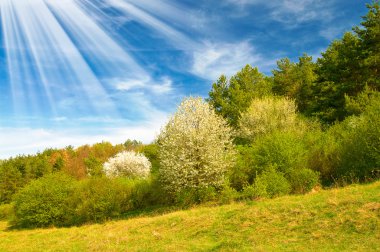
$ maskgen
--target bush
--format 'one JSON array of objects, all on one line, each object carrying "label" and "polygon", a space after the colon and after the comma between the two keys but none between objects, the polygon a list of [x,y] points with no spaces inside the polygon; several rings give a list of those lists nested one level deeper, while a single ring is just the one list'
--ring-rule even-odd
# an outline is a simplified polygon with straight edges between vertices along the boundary
[{"label": "bush", "polygon": [[248,141],[248,142],[252,142],[259,137],[276,131],[285,131],[294,130],[298,125],[300,121],[297,118],[295,102],[286,98],[272,97],[266,97],[268,98],[253,99],[250,106],[247,111],[242,114],[239,123],[239,137]]},{"label": "bush", "polygon": [[292,193],[299,194],[307,193],[317,185],[319,181],[319,174],[316,172],[309,169],[295,169],[290,171],[287,175],[288,181],[290,182],[292,190]]},{"label": "bush", "polygon": [[266,184],[260,183],[259,183],[255,185],[249,185],[245,186],[242,192],[242,197],[245,199],[253,199],[264,198],[268,196],[266,189]]},{"label": "bush", "polygon": [[190,98],[183,100],[175,114],[161,132],[158,141],[160,148],[160,168],[159,173],[162,184],[173,196],[185,189],[194,188],[194,190],[212,187],[220,188],[224,182],[224,176],[229,168],[233,166],[233,159],[234,153],[231,138],[231,131],[224,119],[216,115],[210,106],[200,98]]},{"label": "bush", "polygon": [[350,128],[342,142],[340,155],[340,163],[337,170],[336,177],[351,177],[359,179],[360,181],[364,181],[378,178],[380,174],[380,98],[372,100],[363,113],[358,117],[347,118],[344,123],[349,124]]},{"label": "bush", "polygon": [[187,188],[180,191],[176,194],[176,204],[177,204],[182,207],[188,207],[195,204],[198,204],[216,200],[218,195],[216,189],[213,187],[206,187],[202,188]]},{"label": "bush", "polygon": [[157,144],[153,143],[151,144],[142,146],[141,148],[141,152],[148,158],[152,165],[151,173],[154,174],[158,174],[159,166],[159,147]]},{"label": "bush", "polygon": [[325,132],[314,133],[315,141],[309,145],[308,158],[307,163],[305,166],[310,168],[312,170],[318,172],[321,178],[321,182],[325,185],[331,184],[335,173],[340,161],[340,154],[342,147],[342,133],[346,131],[341,128],[342,124],[338,124],[331,127]]},{"label": "bush", "polygon": [[255,192],[258,196],[263,195],[265,195],[271,198],[284,195],[289,194],[291,190],[291,186],[287,180],[281,172],[277,172],[273,169],[272,168],[264,172],[255,179],[254,186]]},{"label": "bush", "polygon": [[101,222],[120,217],[129,211],[150,207],[162,204],[167,204],[167,198],[160,187],[157,187],[158,183],[151,180],[141,179],[94,177],[80,181],[76,181],[64,174],[54,174],[42,178],[33,182],[18,193],[15,198],[15,219],[13,224],[17,226],[26,227],[68,226],[94,222]]},{"label": "bush", "polygon": [[0,220],[10,220],[10,219],[13,215],[14,211],[13,206],[12,204],[2,204],[4,205],[0,205]]},{"label": "bush", "polygon": [[223,204],[227,204],[232,202],[238,199],[239,199],[239,194],[234,188],[229,186],[230,185],[225,185],[220,192],[218,196],[218,201]]},{"label": "bush", "polygon": [[229,170],[228,177],[231,187],[238,191],[242,191],[244,187],[253,183],[254,178],[255,178],[257,173],[261,173],[261,168],[256,166],[255,159],[255,149],[251,146],[238,145],[236,148],[237,150],[237,156],[235,165]]},{"label": "bush", "polygon": [[287,180],[281,172],[277,172],[272,166],[267,169],[261,174],[257,176],[253,184],[248,186],[244,187],[242,194],[244,198],[254,199],[259,198],[263,198],[267,197],[271,198],[284,195],[289,194],[291,190],[291,186]]},{"label": "bush", "polygon": [[75,189],[75,182],[73,178],[61,173],[48,175],[32,182],[17,193],[14,198],[14,203],[15,215],[14,224],[23,227],[36,227],[57,226],[61,226],[66,224],[72,213],[68,206],[68,199]]},{"label": "bush", "polygon": [[296,169],[304,167],[307,163],[307,156],[308,152],[307,147],[304,142],[304,134],[297,132],[274,132],[266,136],[260,138],[256,141],[252,151],[254,165],[251,171],[253,174],[262,172],[264,167],[270,167],[275,166],[277,170],[285,174],[289,172],[292,169]]},{"label": "bush", "polygon": [[12,162],[13,161],[6,161],[0,165],[0,203],[7,203],[11,202],[13,195],[24,185],[23,182],[22,173],[16,168]]},{"label": "bush", "polygon": [[131,199],[132,204],[134,209],[139,209],[150,208],[156,206],[160,206],[169,205],[172,203],[171,199],[157,178],[153,176],[149,179],[136,181],[133,191]]},{"label": "bush", "polygon": [[132,195],[136,182],[132,180],[122,179],[96,178],[91,178],[79,182],[76,188],[75,193],[70,196],[68,200],[68,206],[73,214],[68,222],[71,225],[76,225],[91,222],[100,222],[121,216],[121,214],[129,210],[133,209],[133,205],[131,201]]},{"label": "bush", "polygon": [[70,197],[70,208],[73,209],[74,214],[72,219],[70,225],[77,225],[90,222],[101,222],[123,216],[130,211],[140,210],[169,204],[168,198],[164,191],[156,179],[152,178],[148,179],[107,178],[92,178],[87,180],[81,181],[75,194]]},{"label": "bush", "polygon": [[121,176],[131,178],[145,178],[149,175],[151,168],[151,164],[147,158],[143,154],[132,151],[125,151],[118,154],[114,157],[109,159],[104,165],[104,170],[107,176],[112,177],[117,177]]},{"label": "bush", "polygon": [[342,122],[332,126],[322,135],[321,139],[312,150],[309,156],[309,167],[320,172],[324,184],[339,183],[348,183],[372,180],[378,178],[380,173],[380,152],[379,148],[380,144],[380,99],[374,95],[372,99],[365,103],[369,103],[363,108],[361,108],[361,115],[348,117]]}]

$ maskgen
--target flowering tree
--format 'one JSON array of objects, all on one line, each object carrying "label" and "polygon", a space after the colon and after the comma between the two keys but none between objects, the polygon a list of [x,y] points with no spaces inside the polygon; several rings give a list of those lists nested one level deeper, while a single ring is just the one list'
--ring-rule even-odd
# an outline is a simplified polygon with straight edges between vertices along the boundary
[{"label": "flowering tree", "polygon": [[267,134],[277,130],[284,131],[294,129],[299,126],[299,122],[297,119],[296,106],[294,100],[290,100],[286,98],[268,97],[269,98],[253,99],[249,108],[241,116],[239,123],[239,136],[245,139],[252,141],[256,139],[259,136]]},{"label": "flowering tree", "polygon": [[140,177],[145,178],[149,175],[151,168],[151,163],[143,154],[132,151],[125,151],[120,153],[119,153],[114,157],[110,158],[103,166],[106,175],[110,177],[114,177],[123,176],[133,178]]},{"label": "flowering tree", "polygon": [[185,188],[219,187],[223,183],[225,171],[232,166],[233,158],[233,147],[231,139],[231,131],[224,119],[216,114],[210,106],[200,98],[194,98],[190,97],[182,101],[177,111],[162,130],[158,138],[158,143],[160,147],[160,177],[163,184],[169,192],[176,193]]}]

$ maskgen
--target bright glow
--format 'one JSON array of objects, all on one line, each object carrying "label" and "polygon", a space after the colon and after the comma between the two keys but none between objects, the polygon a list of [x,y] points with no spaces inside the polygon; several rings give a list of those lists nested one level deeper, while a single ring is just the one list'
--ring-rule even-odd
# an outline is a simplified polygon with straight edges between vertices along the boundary
[{"label": "bright glow", "polygon": [[[95,113],[101,115],[118,116],[117,108],[107,91],[119,89],[114,82],[108,80],[117,78],[130,86],[140,83],[142,88],[148,88],[150,83],[156,83],[149,75],[96,21],[98,16],[89,9],[82,9],[89,5],[89,1],[84,1],[80,4],[73,0],[35,0],[23,1],[5,0],[0,3],[5,45],[14,105],[14,114],[21,115],[37,114],[44,109],[44,115],[63,116],[80,112],[84,115]],[[170,89],[166,81],[162,87],[153,84],[153,90],[163,93]],[[101,80],[96,76],[102,76]],[[46,111],[47,106],[50,111]]]}]

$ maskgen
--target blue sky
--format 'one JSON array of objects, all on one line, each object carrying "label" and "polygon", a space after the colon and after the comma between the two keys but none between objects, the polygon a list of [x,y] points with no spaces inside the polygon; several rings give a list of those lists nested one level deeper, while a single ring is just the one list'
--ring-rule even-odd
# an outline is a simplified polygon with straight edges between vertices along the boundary
[{"label": "blue sky", "polygon": [[366,14],[365,1],[357,0],[205,0],[194,1],[181,0],[0,0],[1,25],[0,34],[1,45],[0,56],[0,158],[37,152],[49,147],[79,146],[104,141],[120,144],[129,138],[148,142],[154,139],[183,96],[206,96],[212,84],[221,74],[232,75],[246,64],[251,64],[269,76],[278,59],[288,57],[295,61],[303,52],[317,58],[333,39],[340,38],[344,32],[359,24],[362,16]]}]

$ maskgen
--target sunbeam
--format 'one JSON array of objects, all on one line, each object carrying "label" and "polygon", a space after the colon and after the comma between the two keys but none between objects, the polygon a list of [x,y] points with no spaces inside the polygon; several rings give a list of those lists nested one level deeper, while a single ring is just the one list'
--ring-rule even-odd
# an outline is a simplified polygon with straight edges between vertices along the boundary
[{"label": "sunbeam", "polygon": [[10,80],[12,84],[11,88],[12,92],[13,110],[19,112],[25,112],[26,102],[19,102],[31,99],[30,104],[34,106],[38,105],[36,101],[35,94],[31,81],[33,80],[31,71],[27,66],[28,59],[27,58],[28,54],[27,53],[28,49],[26,46],[25,40],[21,31],[20,23],[17,21],[17,17],[9,0],[5,0],[1,2],[1,14],[4,42],[7,58],[8,69]]},{"label": "sunbeam", "polygon": [[110,36],[103,31],[99,25],[84,11],[80,7],[77,3],[71,0],[58,1],[52,0],[47,0],[48,5],[57,18],[62,24],[62,26],[75,43],[82,50],[85,57],[88,57],[90,62],[97,66],[97,71],[101,71],[100,75],[105,75],[112,78],[114,76],[124,77],[130,79],[146,78],[148,75]]},{"label": "sunbeam", "polygon": [[[93,113],[110,116],[116,116],[119,109],[112,97],[108,92],[113,90],[120,90],[120,83],[126,84],[132,88],[149,88],[149,82],[154,86],[153,90],[168,90],[167,82],[163,83],[163,88],[158,88],[158,84],[152,78],[116,41],[97,21],[105,18],[106,14],[88,1],[77,2],[73,0],[54,1],[50,0],[39,0],[21,1],[5,0],[0,2],[3,33],[14,105],[14,114],[38,114],[38,108],[43,107],[44,113],[53,116],[70,116],[73,110],[87,116]],[[131,94],[125,94],[126,99],[135,102]]]},{"label": "sunbeam", "polygon": [[192,48],[196,48],[197,44],[191,39],[187,36],[173,27],[167,24],[158,18],[134,4],[130,3],[129,1],[119,0],[105,0],[109,5],[120,10],[126,14],[127,16],[131,16],[140,22],[146,25],[154,30],[158,32],[171,42],[174,47],[180,48],[184,50],[188,50]]},{"label": "sunbeam", "polygon": [[[48,8],[45,2],[41,0],[35,0],[31,1],[16,1],[8,2],[8,6],[12,4],[21,26],[36,65],[36,69],[40,75],[40,79],[45,89],[46,96],[52,109],[53,115],[58,112],[54,109],[58,104],[60,111],[66,111],[66,104],[64,99],[68,97],[76,97],[78,101],[78,93],[83,98],[89,101],[97,101],[96,103],[88,102],[96,111],[100,112],[106,109],[111,113],[113,105],[111,100],[107,96],[106,92],[76,47]],[[82,109],[81,106],[77,106]]]}]

